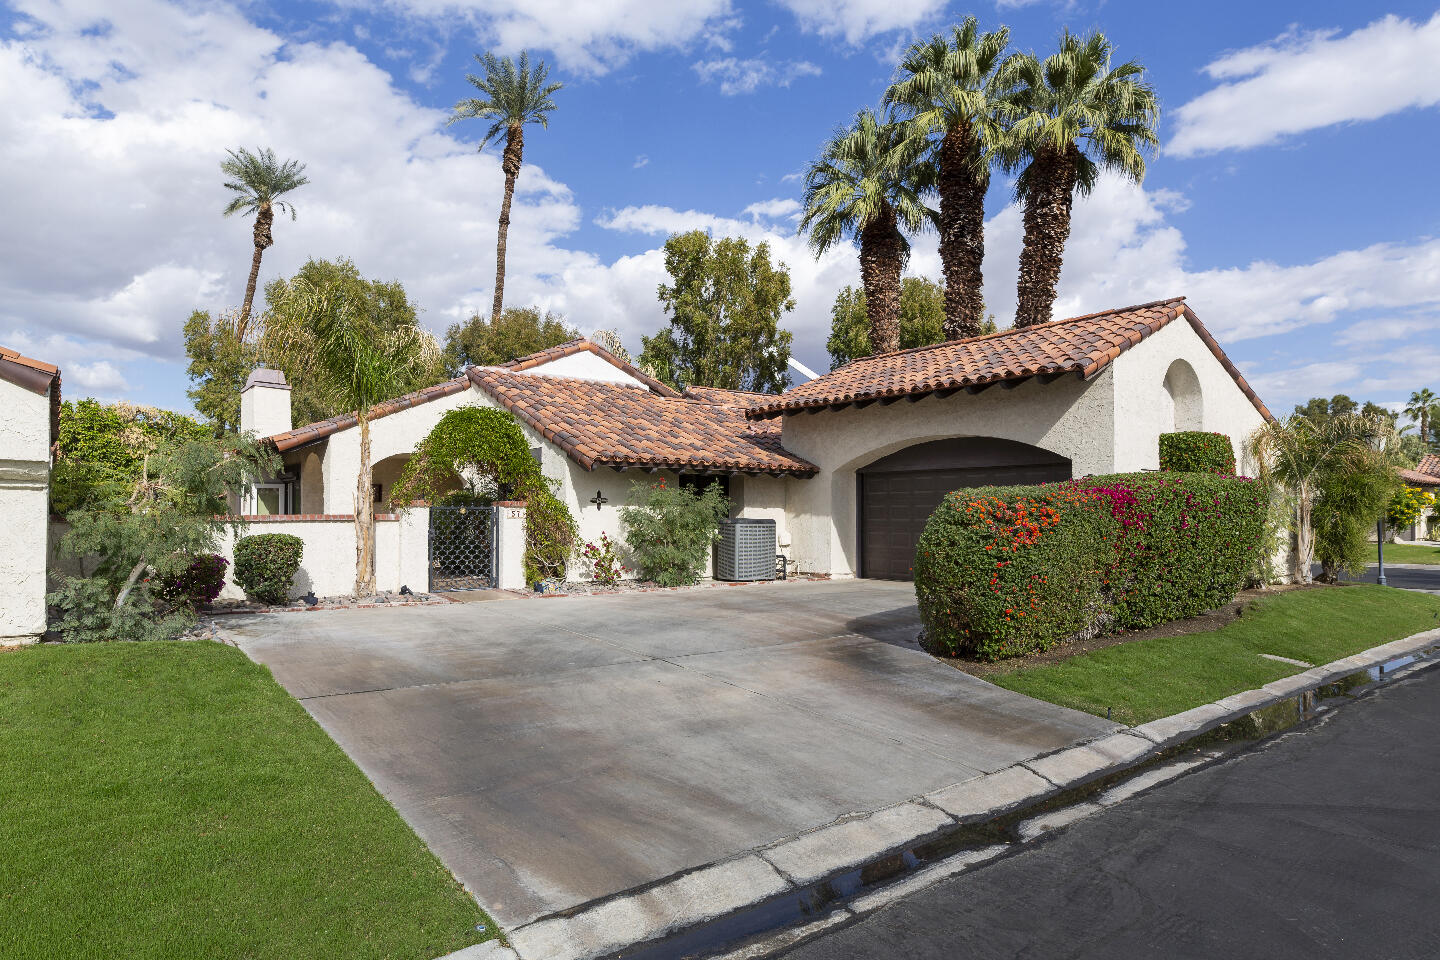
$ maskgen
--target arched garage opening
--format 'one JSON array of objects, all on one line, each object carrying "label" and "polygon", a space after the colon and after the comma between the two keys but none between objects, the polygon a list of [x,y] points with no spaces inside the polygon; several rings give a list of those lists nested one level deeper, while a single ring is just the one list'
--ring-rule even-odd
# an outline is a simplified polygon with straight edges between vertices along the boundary
[{"label": "arched garage opening", "polygon": [[907,447],[857,470],[858,533],[861,577],[912,580],[912,566],[916,545],[927,520],[948,492],[960,488],[990,485],[1021,485],[1070,479],[1071,461],[1039,447],[1013,441],[983,437],[960,437],[922,443]]}]

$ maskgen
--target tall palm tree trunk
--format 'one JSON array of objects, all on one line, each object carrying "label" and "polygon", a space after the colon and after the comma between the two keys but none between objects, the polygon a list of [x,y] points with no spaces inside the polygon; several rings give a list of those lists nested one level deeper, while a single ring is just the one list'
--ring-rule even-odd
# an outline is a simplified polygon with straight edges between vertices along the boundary
[{"label": "tall palm tree trunk", "polygon": [[506,145],[502,159],[502,169],[505,175],[505,184],[497,234],[497,259],[495,288],[492,309],[492,323],[498,319],[502,310],[505,276],[507,240],[512,202],[515,186],[522,163],[523,143],[523,126],[513,123],[508,127]]},{"label": "tall palm tree trunk", "polygon": [[1311,496],[1308,487],[1302,487],[1297,496],[1295,510],[1295,525],[1292,534],[1291,573],[1292,583],[1299,584],[1309,583],[1312,579],[1311,567],[1314,554],[1314,540],[1312,522]]},{"label": "tall palm tree trunk", "polygon": [[258,209],[253,229],[253,239],[254,251],[238,327],[239,338],[242,343],[248,329],[263,254],[264,250],[273,244],[272,226],[273,222],[273,209],[269,203],[262,203]]},{"label": "tall palm tree trunk", "polygon": [[375,527],[372,485],[371,442],[368,410],[357,411],[360,442],[355,511],[356,570],[355,593],[356,598],[371,596],[375,593]]},{"label": "tall palm tree trunk", "polygon": [[904,262],[904,240],[897,226],[895,213],[887,206],[884,212],[865,227],[860,233],[860,254],[862,281],[865,291],[867,316],[869,320],[871,344],[875,353],[888,353],[899,349],[900,280]]},{"label": "tall palm tree trunk", "polygon": [[989,169],[977,178],[971,162],[976,145],[969,125],[948,131],[941,144],[939,160],[940,235],[939,248],[945,282],[944,336],[948,341],[980,335],[983,322],[984,199],[989,183]]},{"label": "tall palm tree trunk", "polygon": [[1033,177],[1026,194],[1024,217],[1025,230],[1023,246],[1019,262],[1016,327],[1025,327],[1050,321],[1063,261],[1064,248],[1069,234],[1074,191],[1076,184],[1076,165],[1071,153],[1079,153],[1072,143],[1065,153],[1049,152],[1035,159],[1032,169]]}]

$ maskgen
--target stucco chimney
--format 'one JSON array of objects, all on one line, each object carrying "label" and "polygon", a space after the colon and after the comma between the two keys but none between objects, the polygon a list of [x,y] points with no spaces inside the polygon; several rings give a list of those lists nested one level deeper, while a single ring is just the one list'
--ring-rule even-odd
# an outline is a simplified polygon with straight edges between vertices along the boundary
[{"label": "stucco chimney", "polygon": [[250,373],[241,392],[240,428],[242,433],[251,432],[261,438],[292,430],[291,390],[282,371],[270,369],[257,369]]}]

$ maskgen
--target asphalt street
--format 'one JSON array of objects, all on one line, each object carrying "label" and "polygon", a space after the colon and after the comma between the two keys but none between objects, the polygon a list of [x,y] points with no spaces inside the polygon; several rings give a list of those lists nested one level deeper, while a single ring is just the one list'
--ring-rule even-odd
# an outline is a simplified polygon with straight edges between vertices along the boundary
[{"label": "asphalt street", "polygon": [[[1440,565],[1413,565],[1397,566],[1387,563],[1386,568],[1387,585],[1392,587],[1415,590],[1440,591]],[[1376,583],[1379,568],[1372,564],[1363,575],[1353,577],[1347,576],[1343,578],[1355,582]]]},{"label": "asphalt street", "polygon": [[1440,667],[1376,690],[1326,715],[1324,719],[1163,786],[1048,837],[1022,852],[916,893],[856,923],[789,952],[791,960],[1007,958],[1304,958],[1435,958],[1440,948]]}]

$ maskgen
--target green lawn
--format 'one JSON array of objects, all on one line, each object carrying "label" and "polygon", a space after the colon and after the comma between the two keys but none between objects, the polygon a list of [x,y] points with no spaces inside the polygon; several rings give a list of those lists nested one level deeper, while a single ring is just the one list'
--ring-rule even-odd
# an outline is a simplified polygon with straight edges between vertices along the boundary
[{"label": "green lawn", "polygon": [[[1418,544],[1387,543],[1384,547],[1384,556],[1387,563],[1440,564],[1440,547]],[[1376,559],[1372,557],[1372,562]]]},{"label": "green lawn", "polygon": [[1297,673],[1305,668],[1261,658],[1263,652],[1320,665],[1440,625],[1440,597],[1369,585],[1338,588],[1288,592],[1261,599],[1241,618],[1219,630],[1177,637],[1148,639],[1112,646],[1058,663],[991,676],[991,682],[1027,695],[1103,716],[1110,707],[1116,721],[1133,725],[1176,713]]},{"label": "green lawn", "polygon": [[0,955],[8,960],[72,958],[285,958],[433,958],[483,939],[475,925],[490,921],[350,760],[264,670],[233,648],[208,641],[35,647],[0,655]]}]

